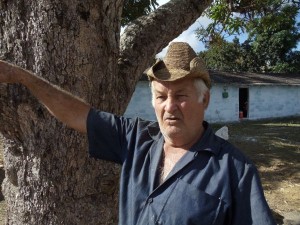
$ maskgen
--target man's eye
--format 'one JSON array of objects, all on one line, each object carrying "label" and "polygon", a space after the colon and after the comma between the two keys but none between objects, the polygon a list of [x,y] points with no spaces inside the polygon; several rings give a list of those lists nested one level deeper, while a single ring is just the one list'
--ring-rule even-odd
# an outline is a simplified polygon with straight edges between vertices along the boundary
[{"label": "man's eye", "polygon": [[161,95],[160,96],[156,96],[156,100],[159,102],[161,102],[165,101],[166,97]]}]

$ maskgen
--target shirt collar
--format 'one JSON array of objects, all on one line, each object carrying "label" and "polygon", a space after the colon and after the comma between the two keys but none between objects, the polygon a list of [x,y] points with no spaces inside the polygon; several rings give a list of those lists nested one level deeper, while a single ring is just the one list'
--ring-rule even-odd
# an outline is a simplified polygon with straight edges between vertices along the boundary
[{"label": "shirt collar", "polygon": [[152,139],[157,141],[160,138],[162,134],[161,135],[160,129],[158,123],[159,122],[152,122],[147,126],[148,132],[149,134]]},{"label": "shirt collar", "polygon": [[198,141],[194,144],[190,150],[196,152],[205,151],[210,152],[216,155],[218,155],[220,151],[221,141],[221,139],[216,137],[211,127],[208,122],[204,121],[203,120],[203,125],[205,129],[204,133],[203,134]]},{"label": "shirt collar", "polygon": [[[204,121],[203,120],[203,125],[205,129],[204,133],[203,134],[199,140],[191,147],[190,151],[194,152],[205,151],[210,152],[216,155],[218,155],[220,150],[221,140],[221,139],[216,137],[211,127],[208,122]],[[156,141],[160,140],[159,139],[162,135],[159,127],[158,122],[151,122],[148,126],[148,132],[152,139]]]}]

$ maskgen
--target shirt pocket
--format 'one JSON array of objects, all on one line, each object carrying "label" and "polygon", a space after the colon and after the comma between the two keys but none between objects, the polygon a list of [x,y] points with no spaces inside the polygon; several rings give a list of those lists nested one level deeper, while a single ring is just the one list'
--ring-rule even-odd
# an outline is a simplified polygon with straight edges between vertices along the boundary
[{"label": "shirt pocket", "polygon": [[177,179],[175,187],[167,200],[166,199],[165,205],[162,210],[159,217],[159,221],[161,224],[184,225],[211,225],[215,224],[216,219],[224,204],[220,198],[216,196],[213,196],[203,191],[192,185],[187,183],[181,179]]}]

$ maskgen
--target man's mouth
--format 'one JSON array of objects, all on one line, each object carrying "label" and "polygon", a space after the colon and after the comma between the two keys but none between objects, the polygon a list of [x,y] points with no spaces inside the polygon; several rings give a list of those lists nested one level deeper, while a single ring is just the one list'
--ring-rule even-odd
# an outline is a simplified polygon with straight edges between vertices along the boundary
[{"label": "man's mouth", "polygon": [[169,121],[176,121],[180,119],[176,117],[175,117],[168,117],[164,120]]}]

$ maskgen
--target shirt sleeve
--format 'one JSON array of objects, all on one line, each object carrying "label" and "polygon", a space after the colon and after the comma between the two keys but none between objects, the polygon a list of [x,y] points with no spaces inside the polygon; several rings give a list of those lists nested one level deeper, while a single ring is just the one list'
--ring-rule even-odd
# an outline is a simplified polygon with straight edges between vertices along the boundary
[{"label": "shirt sleeve", "polygon": [[255,166],[251,164],[246,164],[243,175],[240,180],[234,197],[233,221],[232,225],[236,225],[240,224],[247,225],[276,225],[274,218],[264,196],[264,195],[258,172]]},{"label": "shirt sleeve", "polygon": [[122,164],[126,157],[127,151],[125,142],[130,134],[130,129],[132,126],[132,120],[127,118],[121,117],[108,113],[91,109],[88,115],[87,122],[87,130],[89,146],[89,152],[90,156],[95,158],[100,159],[106,160]]}]

